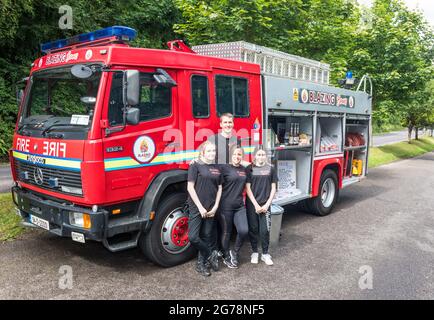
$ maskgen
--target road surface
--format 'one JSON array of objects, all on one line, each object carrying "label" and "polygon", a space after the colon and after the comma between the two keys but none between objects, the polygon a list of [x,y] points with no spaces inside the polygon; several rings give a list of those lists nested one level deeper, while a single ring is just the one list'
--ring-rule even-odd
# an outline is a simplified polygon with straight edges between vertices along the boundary
[{"label": "road surface", "polygon": [[0,164],[0,193],[9,191],[13,183],[11,173],[10,166],[7,164]]},{"label": "road surface", "polygon": [[[397,131],[373,136],[373,146],[376,147],[394,143],[408,140],[408,133],[407,129],[402,131]],[[422,129],[420,132],[419,130],[419,137],[421,137],[423,133]],[[412,138],[415,138],[415,133],[413,130],[412,134]]]},{"label": "road surface", "polygon": [[[37,230],[26,233],[21,239],[0,244],[0,299],[169,299],[173,300],[186,299],[434,299],[434,196],[434,153],[429,153],[420,157],[393,163],[371,170],[368,178],[342,191],[340,201],[331,215],[320,218],[293,210],[283,216],[281,246],[272,253],[276,265],[269,267],[264,264],[252,265],[249,261],[249,246],[245,243],[241,256],[241,264],[238,270],[223,269],[206,279],[194,272],[194,261],[169,269],[158,268],[146,260],[138,249],[114,254],[109,252],[98,243],[89,243],[84,245]],[[72,269],[72,289],[61,289],[63,272],[62,265]]]}]

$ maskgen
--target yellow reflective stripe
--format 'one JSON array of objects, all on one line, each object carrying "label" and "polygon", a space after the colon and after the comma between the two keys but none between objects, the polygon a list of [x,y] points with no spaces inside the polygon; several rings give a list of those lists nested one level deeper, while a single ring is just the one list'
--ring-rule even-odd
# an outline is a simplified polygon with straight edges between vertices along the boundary
[{"label": "yellow reflective stripe", "polygon": [[195,152],[177,153],[169,154],[165,154],[159,155],[152,160],[151,163],[171,162],[175,162],[185,160],[192,159],[198,156],[198,151],[193,151]]},{"label": "yellow reflective stripe", "polygon": [[243,147],[243,148],[246,154],[247,153],[251,153],[253,152],[255,147],[249,146],[251,147]]},{"label": "yellow reflective stripe", "polygon": [[56,166],[60,166],[70,168],[80,169],[81,168],[80,163],[79,161],[64,160],[51,158],[44,158],[45,160],[45,164],[50,165]]},{"label": "yellow reflective stripe", "polygon": [[137,166],[141,164],[135,160],[131,158],[127,159],[122,159],[109,161],[105,161],[104,164],[105,169],[110,169],[126,167],[133,166]]},{"label": "yellow reflective stripe", "polygon": [[27,160],[27,155],[25,154],[20,153],[15,151],[13,151],[13,157],[19,159],[23,160]]},{"label": "yellow reflective stripe", "polygon": [[44,164],[54,166],[56,166],[68,168],[80,169],[81,167],[81,161],[77,161],[65,159],[57,158],[51,158],[45,157],[41,155],[35,154],[26,154],[21,152],[15,151],[13,151],[13,157],[20,160],[29,161],[27,156],[32,156],[40,158],[45,160]]}]

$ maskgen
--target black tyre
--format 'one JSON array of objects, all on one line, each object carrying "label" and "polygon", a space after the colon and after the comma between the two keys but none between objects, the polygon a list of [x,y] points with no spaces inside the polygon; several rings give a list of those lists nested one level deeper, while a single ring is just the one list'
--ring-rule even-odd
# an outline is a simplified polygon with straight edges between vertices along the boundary
[{"label": "black tyre", "polygon": [[337,200],[339,195],[338,180],[336,174],[333,170],[327,169],[323,171],[321,176],[319,188],[319,192],[318,196],[309,200],[308,207],[310,208],[310,212],[318,216],[325,216],[331,213],[334,206]]},{"label": "black tyre", "polygon": [[153,262],[163,267],[171,267],[185,262],[191,259],[195,255],[196,251],[190,243],[188,239],[188,214],[182,211],[186,198],[186,194],[182,193],[174,193],[161,200],[156,212],[155,218],[150,231],[146,234],[142,235],[139,241],[139,245],[145,255]]}]

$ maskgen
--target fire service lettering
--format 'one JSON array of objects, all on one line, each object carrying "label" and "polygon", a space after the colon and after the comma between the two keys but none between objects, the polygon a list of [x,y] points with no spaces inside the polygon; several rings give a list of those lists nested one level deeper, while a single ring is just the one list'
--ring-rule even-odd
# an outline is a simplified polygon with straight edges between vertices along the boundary
[{"label": "fire service lettering", "polygon": [[[45,141],[43,142],[42,151],[42,155],[48,156],[59,157],[66,157],[66,143],[60,142],[55,142]],[[16,145],[16,150],[19,151],[30,153],[30,139],[17,138]],[[34,143],[32,152],[33,151],[34,151],[38,148],[36,147],[37,143]]]},{"label": "fire service lettering", "polygon": [[312,90],[304,89],[300,89],[294,88],[293,93],[293,98],[294,100],[304,104],[313,104],[326,105],[340,107],[354,108],[355,104],[355,100],[353,96],[349,96],[336,94]]},{"label": "fire service lettering", "polygon": [[60,63],[64,63],[68,62],[72,60],[77,60],[79,55],[78,53],[72,54],[70,50],[69,52],[65,53],[60,53],[48,56],[46,61],[46,65],[56,64]]}]

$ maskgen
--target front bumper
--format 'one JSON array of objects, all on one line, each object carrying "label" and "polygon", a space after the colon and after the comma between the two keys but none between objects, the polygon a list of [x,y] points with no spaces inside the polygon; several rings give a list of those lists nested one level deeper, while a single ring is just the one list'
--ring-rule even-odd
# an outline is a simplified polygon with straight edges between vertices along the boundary
[{"label": "front bumper", "polygon": [[[76,206],[71,204],[63,203],[48,199],[21,188],[13,186],[12,191],[14,201],[24,222],[30,223],[30,215],[43,219],[49,222],[49,231],[54,234],[65,237],[71,237],[71,232],[82,233],[86,239],[98,241],[103,241],[106,236],[106,229],[108,218],[108,211],[99,209],[96,213],[88,208]],[[89,214],[91,221],[91,228],[87,229],[70,224],[69,216],[71,212],[77,212]]]}]

